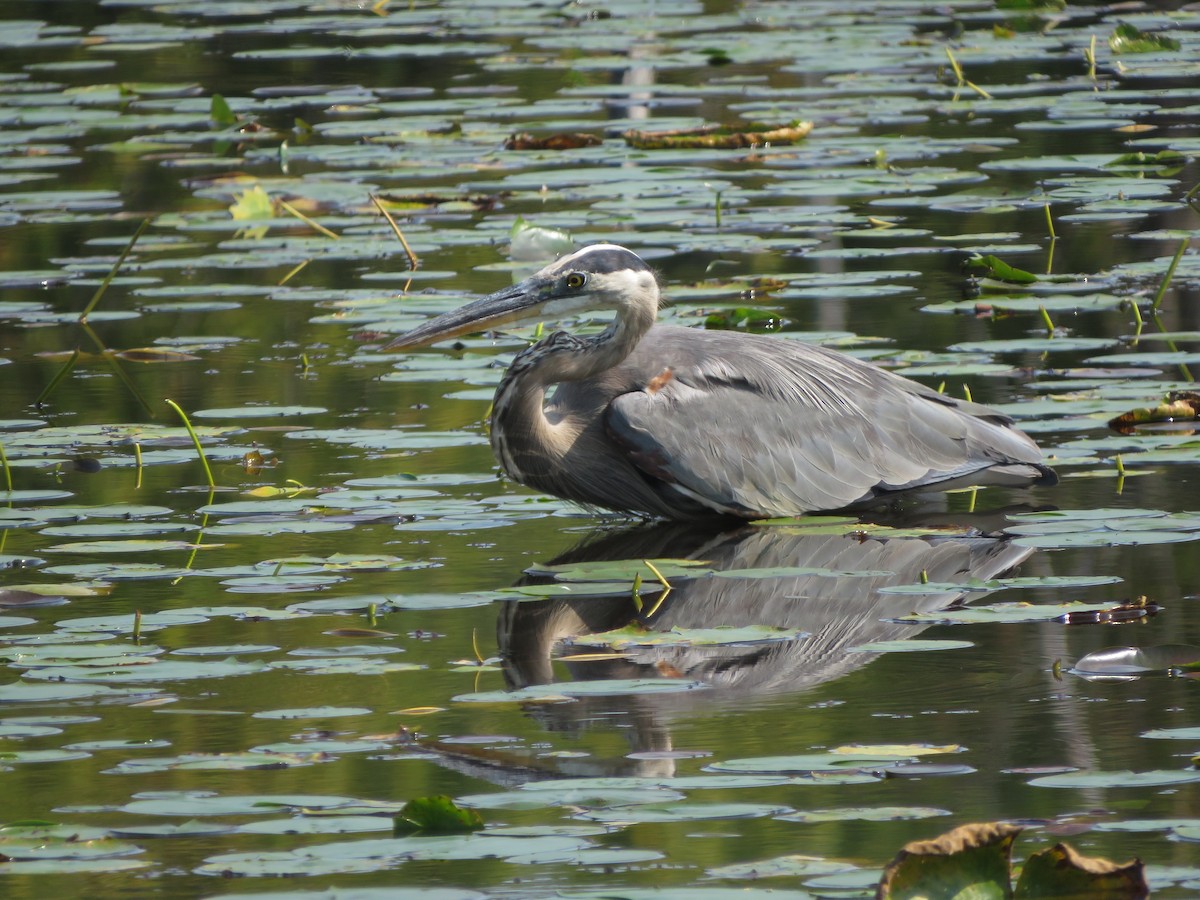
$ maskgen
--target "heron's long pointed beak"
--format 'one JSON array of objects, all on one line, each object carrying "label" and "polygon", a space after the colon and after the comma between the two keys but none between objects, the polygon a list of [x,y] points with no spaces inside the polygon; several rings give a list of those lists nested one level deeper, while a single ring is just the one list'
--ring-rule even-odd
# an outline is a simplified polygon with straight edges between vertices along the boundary
[{"label": "heron's long pointed beak", "polygon": [[481,331],[535,315],[548,300],[543,291],[545,283],[531,278],[470,303],[456,310],[439,315],[406,333],[399,335],[382,348],[384,352],[434,343],[467,333]]}]

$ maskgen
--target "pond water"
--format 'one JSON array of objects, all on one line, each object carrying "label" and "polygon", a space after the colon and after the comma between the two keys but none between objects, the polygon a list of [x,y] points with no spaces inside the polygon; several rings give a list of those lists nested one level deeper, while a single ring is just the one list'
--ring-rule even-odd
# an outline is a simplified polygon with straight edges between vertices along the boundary
[{"label": "pond water", "polygon": [[[496,2],[9,2],[0,7],[0,436],[12,485],[0,482],[0,822],[0,877],[5,897],[285,896],[546,897],[867,896],[898,848],[970,821],[1024,823],[1015,857],[1064,839],[1086,854],[1144,861],[1157,897],[1200,891],[1200,707],[1193,663],[1200,655],[1200,445],[1191,422],[1153,423],[1123,435],[1107,420],[1190,387],[1200,350],[1200,216],[1188,193],[1197,182],[1200,11],[1180,4],[1086,4],[1019,14],[982,2],[733,3],[722,0],[550,5]],[[381,354],[386,338],[530,269],[509,253],[516,241],[623,242],[659,268],[678,322],[824,343],[1004,409],[1044,446],[1062,481],[1056,487],[981,490],[907,502],[863,522],[828,516],[721,532],[597,517],[498,478],[482,422],[505,363],[534,336],[534,324],[406,354]],[[802,141],[735,148],[632,148],[625,131],[812,121]],[[392,817],[409,799],[443,793],[480,812],[487,827],[474,835],[392,837]],[[512,133],[592,135],[598,142],[568,150],[503,148]],[[213,490],[168,398],[190,414],[212,467]],[[988,255],[1040,277],[1025,283],[967,260]],[[391,211],[420,264],[416,271],[370,197]],[[1131,47],[1126,25],[1166,42]],[[83,326],[79,316],[117,268]],[[590,315],[555,326],[595,328]]]}]

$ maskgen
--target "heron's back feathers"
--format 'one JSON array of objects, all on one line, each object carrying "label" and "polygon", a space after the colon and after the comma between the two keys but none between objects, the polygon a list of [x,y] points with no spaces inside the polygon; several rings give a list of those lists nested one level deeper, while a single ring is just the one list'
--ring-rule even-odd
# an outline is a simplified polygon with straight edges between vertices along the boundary
[{"label": "heron's back feathers", "polygon": [[[949,398],[872,365],[820,347],[782,339],[656,325],[626,360],[601,378],[612,395],[605,422],[608,433],[642,475],[702,508],[735,515],[758,517],[842,508],[882,493],[934,484],[999,466],[1029,480],[1045,473],[1040,449],[1005,416],[985,406]],[[555,404],[572,399],[569,384],[567,389]]]}]

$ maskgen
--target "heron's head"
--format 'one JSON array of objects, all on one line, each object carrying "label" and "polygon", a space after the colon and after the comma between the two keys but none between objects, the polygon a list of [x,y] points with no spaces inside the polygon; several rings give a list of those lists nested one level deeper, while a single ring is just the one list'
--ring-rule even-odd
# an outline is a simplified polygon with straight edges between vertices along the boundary
[{"label": "heron's head", "polygon": [[612,244],[595,244],[558,259],[527,279],[450,312],[443,314],[392,340],[384,347],[385,351],[428,344],[470,332],[481,331],[515,321],[539,318],[557,318],[592,309],[614,309],[620,314],[639,313],[652,319],[657,310],[660,295],[657,280],[651,268],[631,250]]}]

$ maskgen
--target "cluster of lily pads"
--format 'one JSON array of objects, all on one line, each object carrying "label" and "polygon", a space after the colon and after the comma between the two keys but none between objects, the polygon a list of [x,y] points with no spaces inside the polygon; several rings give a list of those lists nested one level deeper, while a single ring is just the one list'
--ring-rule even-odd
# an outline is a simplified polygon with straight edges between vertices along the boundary
[{"label": "cluster of lily pads", "polygon": [[[0,228],[5,228],[0,378],[27,406],[0,419],[0,653],[11,675],[0,688],[0,766],[9,776],[87,766],[87,789],[31,822],[0,826],[0,875],[248,876],[302,876],[376,895],[357,879],[465,860],[504,897],[535,883],[540,895],[674,898],[860,896],[874,890],[884,860],[801,853],[701,862],[716,833],[767,823],[800,849],[824,827],[904,822],[929,835],[960,813],[889,789],[920,782],[931,792],[977,771],[977,745],[803,741],[775,752],[673,749],[630,753],[631,776],[583,776],[589,755],[570,728],[536,730],[537,739],[475,733],[482,718],[515,731],[585,706],[604,724],[615,710],[716,708],[723,689],[696,661],[782,657],[815,642],[809,625],[658,620],[691,586],[714,585],[751,597],[765,584],[883,578],[880,569],[642,557],[533,566],[521,584],[466,591],[426,587],[453,541],[471,541],[474,563],[497,528],[526,534],[592,525],[577,509],[496,481],[480,423],[504,365],[537,328],[464,339],[452,352],[381,355],[382,340],[534,266],[532,256],[595,240],[625,242],[665,272],[674,322],[825,343],[957,392],[968,382],[1045,443],[1063,479],[1061,508],[1017,511],[1001,520],[1012,548],[1045,557],[1162,550],[1200,538],[1200,516],[1182,500],[1121,500],[1126,477],[1191,475],[1200,443],[1167,397],[1190,391],[1200,340],[1181,303],[1200,285],[1195,177],[1199,24],[1195,10],[1011,2],[703,5],[693,0],[558,7],[523,3],[377,3],[370,9],[284,0],[114,1],[85,22],[4,18],[0,44],[11,64],[0,79]],[[1186,620],[1190,596],[1140,598],[1133,573],[938,575],[922,571],[877,588],[896,631],[839,647],[839,661],[910,652],[965,657],[984,634],[1034,627],[1056,636],[1078,624]],[[1101,791],[1140,798],[1195,790],[1195,723],[1161,719],[1128,735],[1134,746],[1171,746],[1178,765],[1009,767],[1003,778],[1065,799],[1052,825],[1187,845],[1200,839],[1200,819],[1069,812]],[[503,685],[493,658],[446,660],[422,649],[429,621],[462,627],[550,604],[613,602],[627,620],[561,640],[552,665],[640,664],[629,676]],[[362,762],[394,772],[418,765],[530,775],[454,798],[488,820],[470,835],[391,834],[407,802],[354,792],[290,793],[291,782]],[[1195,682],[1198,649],[1116,636],[1057,664],[1053,675],[1085,690]],[[262,731],[222,731],[208,750],[130,734],[116,718],[138,710],[154,720],[201,701]],[[763,530],[858,544],[970,540],[969,529],[900,528],[836,519],[770,523]],[[244,709],[232,700],[240,686],[286,677],[306,699]],[[1150,884],[1185,896],[1200,889],[1200,868],[1149,865]],[[368,699],[368,684],[401,693],[419,677],[431,708]],[[483,890],[412,886],[407,897],[480,900]],[[166,383],[198,426],[167,426]],[[214,489],[201,487],[195,439],[218,472]],[[696,855],[649,839],[649,833],[688,836]],[[1128,434],[1106,423],[1140,408]],[[319,889],[261,893],[253,896],[317,897]],[[388,413],[362,410],[369,387]],[[578,316],[569,327],[599,328],[601,316]],[[319,476],[290,481],[303,458]]]}]

